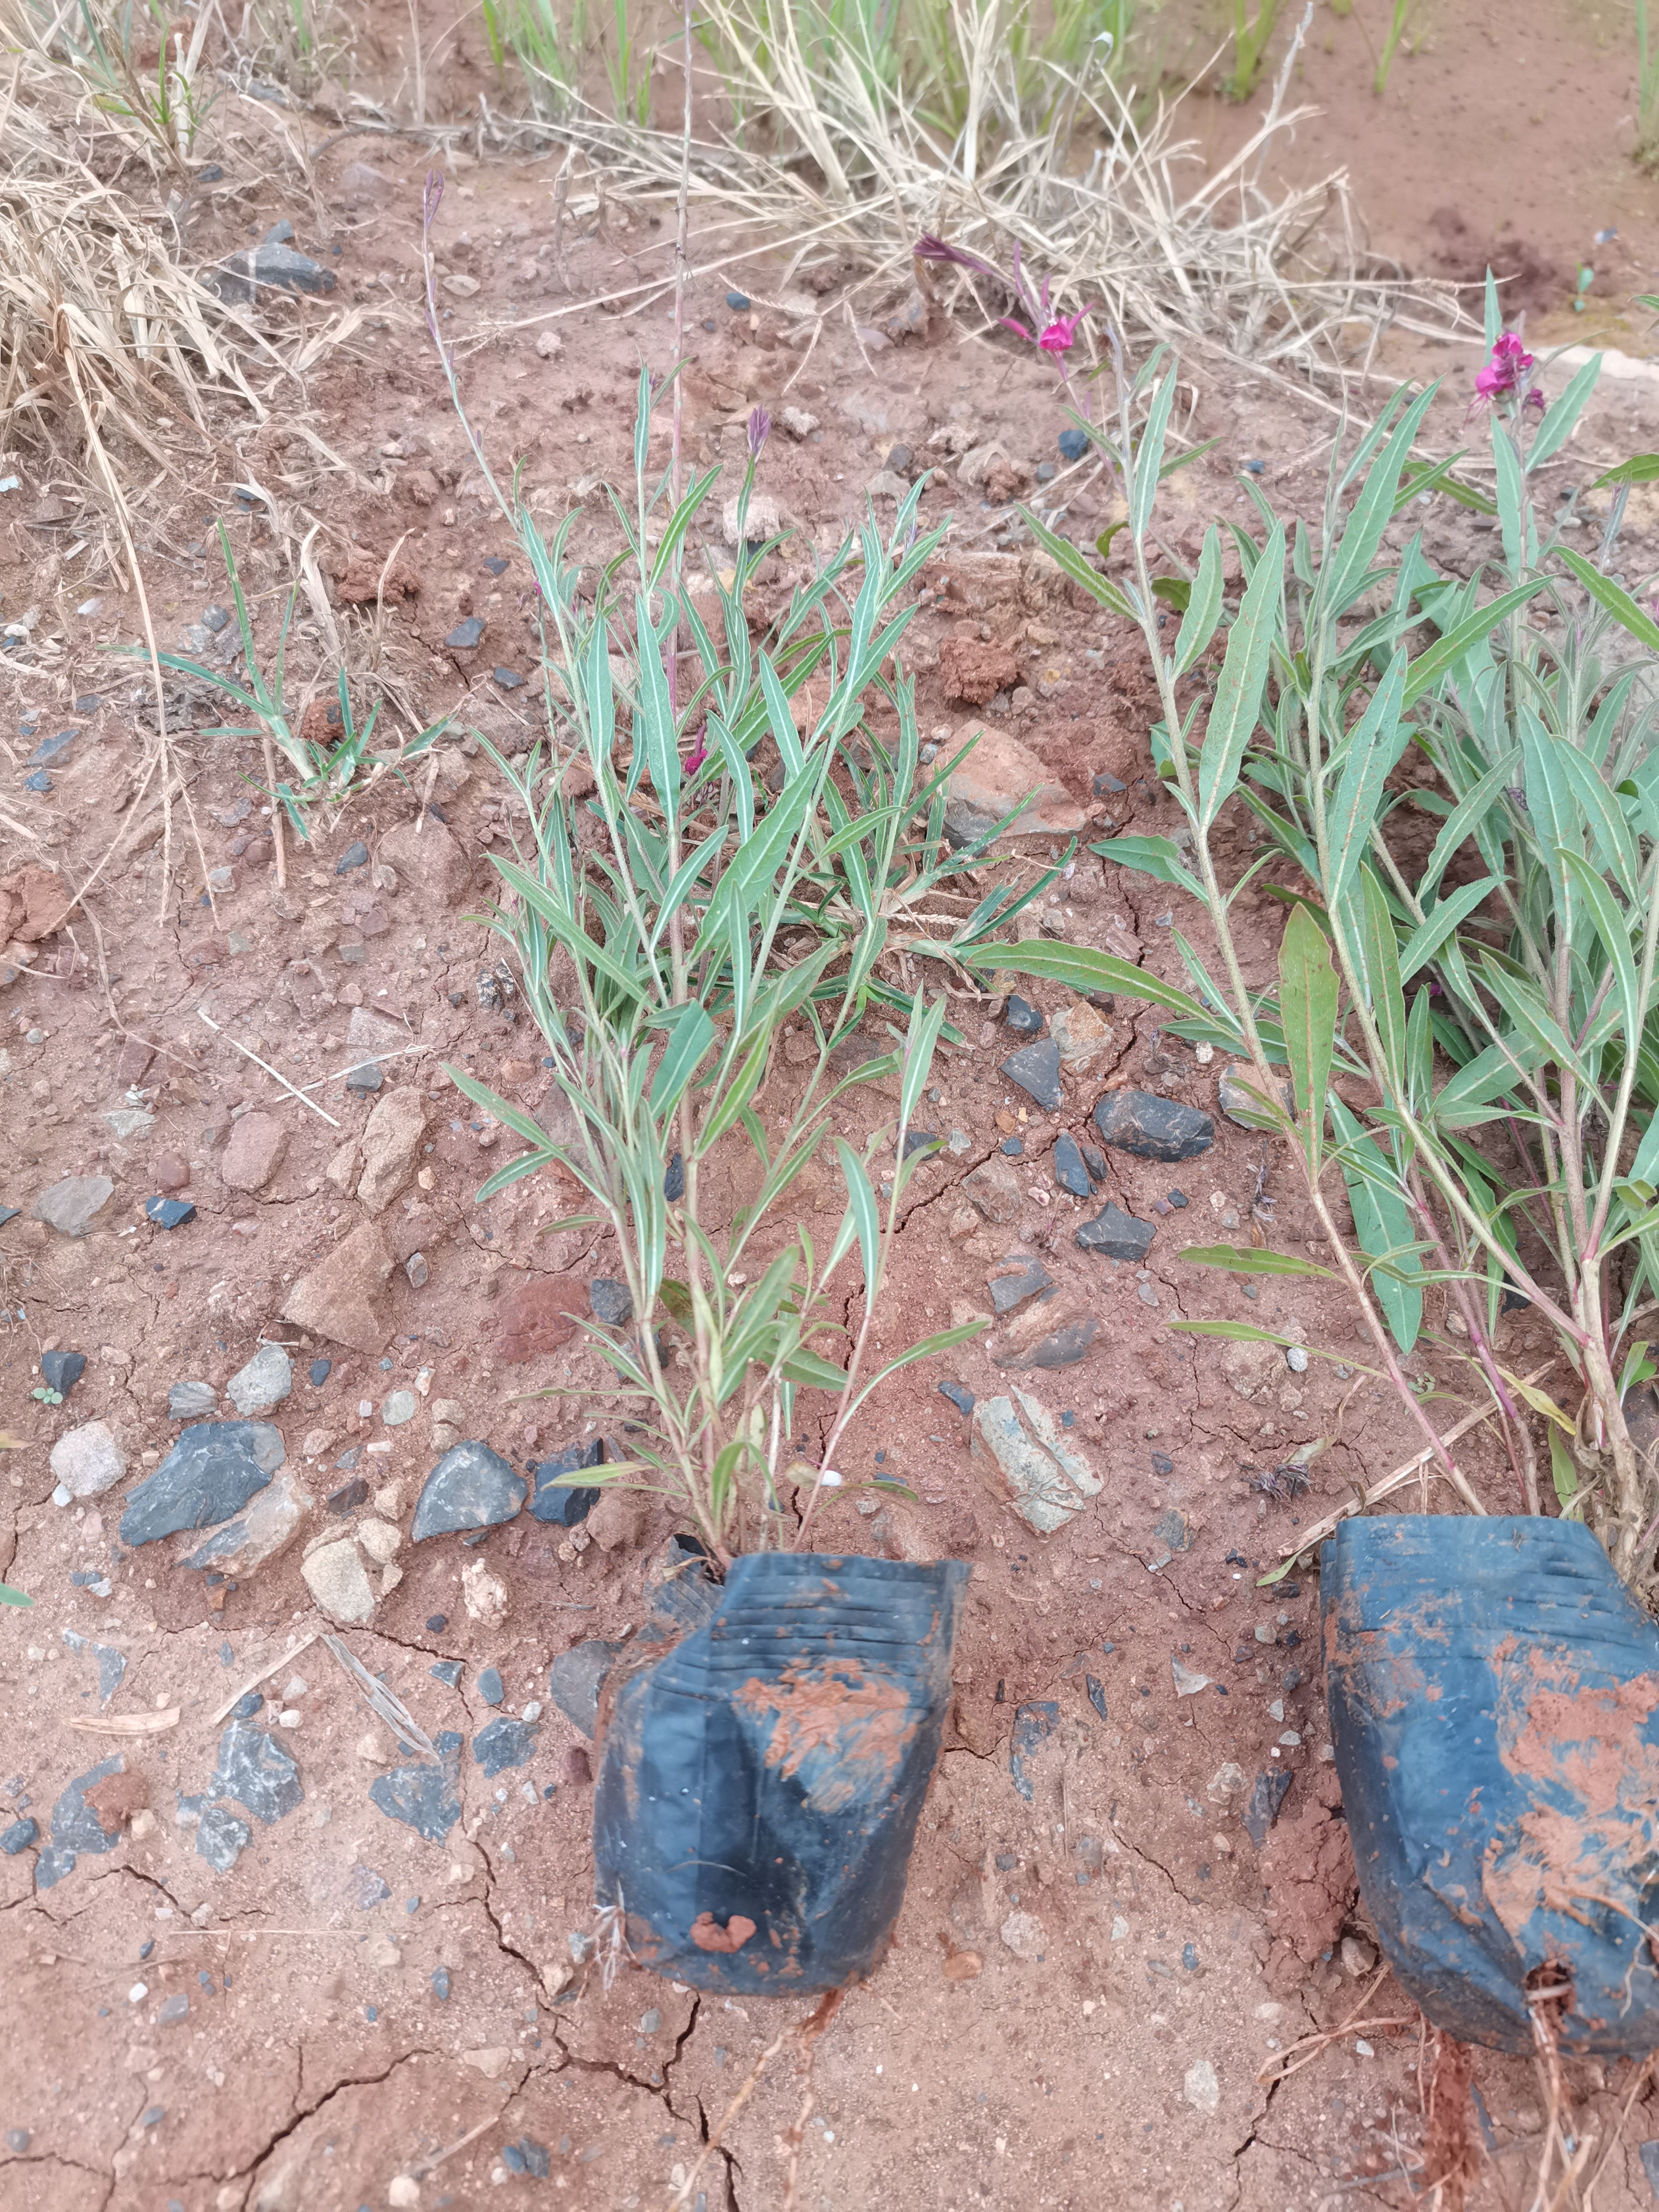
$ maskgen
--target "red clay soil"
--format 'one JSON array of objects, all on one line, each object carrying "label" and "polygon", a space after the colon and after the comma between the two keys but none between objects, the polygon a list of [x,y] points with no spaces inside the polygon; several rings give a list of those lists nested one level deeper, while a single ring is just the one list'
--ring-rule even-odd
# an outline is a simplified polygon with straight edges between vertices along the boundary
[{"label": "red clay soil", "polygon": [[[35,526],[70,476],[32,451],[0,521],[0,597],[39,610],[30,649],[7,656],[0,866],[46,867],[82,894],[70,923],[3,962],[6,1152],[0,1195],[0,1568],[34,1608],[0,1617],[0,1971],[13,2024],[0,2074],[0,2194],[9,2212],[347,2212],[474,2206],[537,2192],[605,2212],[667,2207],[760,2057],[806,2007],[705,1998],[593,1950],[586,1747],[549,1698],[548,1668],[588,1638],[616,1638],[643,1620],[650,1563],[674,1525],[653,1498],[610,1498],[574,1534],[528,1521],[413,1545],[409,1521],[445,1444],[487,1439],[519,1469],[603,1430],[580,1337],[563,1338],[555,1289],[616,1273],[615,1254],[590,1230],[556,1230],[570,1191],[538,1177],[475,1201],[518,1140],[471,1106],[442,1071],[458,1063],[531,1114],[549,1109],[551,1079],[483,921],[511,811],[472,741],[442,746],[434,799],[380,778],[276,880],[257,750],[182,684],[172,715],[212,902],[177,814],[170,848],[153,787],[142,672],[103,649],[139,634],[137,606],[59,526]],[[1118,1006],[1098,1060],[1067,1076],[1060,1110],[1042,1112],[1000,1073],[1010,1041],[992,1004],[957,1006],[926,1107],[945,1146],[917,1175],[882,1328],[889,1348],[989,1305],[988,1282],[1011,1253],[1042,1255],[1066,1311],[1097,1324],[1075,1364],[1047,1371],[996,1365],[988,1339],[907,1370],[871,1403],[839,1453],[848,1491],[822,1517],[824,1549],[971,1562],[944,1750],[893,1951],[817,2034],[809,2087],[786,2052],[768,2066],[706,2160],[688,2203],[1097,2208],[1406,2206],[1457,2148],[1425,2118],[1418,2026],[1374,2028],[1411,2008],[1386,1981],[1351,2021],[1352,1873],[1326,1741],[1316,1575],[1259,1583],[1299,1529],[1415,1452],[1413,1424],[1357,1376],[1169,1328],[1176,1316],[1221,1315],[1363,1358],[1351,1318],[1322,1285],[1266,1279],[1250,1296],[1180,1258],[1189,1242],[1318,1250],[1317,1228],[1283,1161],[1219,1116],[1218,1064],[1161,1036],[1152,1010]],[[1046,925],[1170,977],[1175,895],[1088,849],[1113,831],[1164,832],[1144,668],[1122,626],[1084,605],[953,476],[957,431],[996,440],[1026,482],[1066,419],[1049,383],[1001,339],[969,342],[947,325],[866,361],[829,326],[810,362],[781,344],[786,271],[750,261],[694,299],[690,453],[738,465],[750,406],[817,417],[800,439],[775,428],[759,486],[794,533],[763,583],[773,598],[863,509],[882,467],[936,468],[923,523],[956,517],[929,568],[906,660],[926,738],[1029,757],[1089,819]],[[313,516],[355,671],[372,652],[410,726],[454,707],[508,754],[538,723],[528,571],[485,493],[413,307],[422,153],[349,140],[322,154],[314,202],[246,182],[229,136],[196,242],[204,254],[288,215],[366,319],[222,471],[198,461],[145,513],[146,577],[165,643],[174,643],[228,587],[207,548],[221,515],[271,641]],[[436,237],[457,288],[447,335],[487,449],[545,520],[579,507],[579,557],[609,544],[599,485],[627,481],[641,358],[665,364],[660,307],[534,320],[611,288],[658,236],[648,211],[613,208],[561,273],[544,243],[556,158],[455,162]],[[264,1341],[293,1362],[290,1394],[265,1417],[281,1428],[298,1525],[286,1548],[217,1583],[181,1562],[190,1541],[126,1550],[116,1529],[126,1493],[178,1434],[174,1385],[223,1389]],[[1212,514],[1250,519],[1234,472],[1245,457],[1282,508],[1313,511],[1328,415],[1243,374],[1200,385],[1194,435],[1219,447],[1171,482],[1167,535],[1194,552]],[[1080,1250],[1048,1154],[1112,1087],[1134,1085],[1216,1114],[1216,1144],[1175,1170],[1115,1153],[1106,1196],[1157,1225],[1146,1262],[1114,1267]],[[441,1842],[386,1814],[407,1754],[328,1650],[301,1567],[319,1538],[368,1560],[373,1618],[342,1639],[432,1737],[460,1737]],[[1047,1537],[1018,1517],[939,1382],[992,1397],[1018,1387],[1057,1424],[1101,1487]],[[1527,2065],[1474,2054],[1471,2207],[1523,2202],[1543,2108]],[[222,1739],[239,1691],[262,1700],[241,1724],[297,1782],[226,1870],[213,1857]],[[386,1064],[422,1127],[376,1211],[361,1195],[372,1098],[348,1089],[363,1014],[404,1055]],[[1650,387],[1626,381],[1585,420],[1573,479],[1651,446]],[[350,1244],[355,1344],[283,1319],[298,1280]],[[52,1446],[102,1423],[125,1468],[118,1487],[53,1504]],[[1659,2110],[1639,2096],[1598,2189],[1597,2212],[1650,2202],[1638,2149]],[[1581,2126],[1611,2144],[1627,2069],[1567,2069]],[[1000,654],[1007,688],[962,712],[944,696],[953,645]],[[287,1133],[257,1187],[226,1178],[231,1132],[252,1113]],[[83,1237],[31,1218],[66,1176],[112,1186]],[[1475,517],[1422,515],[1431,558],[1469,574],[1490,544]],[[1482,1433],[1462,1462],[1485,1499],[1514,1510],[1513,1472]],[[1024,1152],[988,1219],[960,1187],[1018,1133]],[[1299,1444],[1330,1436],[1304,1495],[1253,1486]],[[492,1722],[524,1723],[526,1763],[486,1775],[473,1747]],[[1009,1768],[1013,1720],[1029,1701],[1054,1705],[1021,1787]],[[1270,973],[1282,908],[1244,900],[1252,977]],[[1257,1846],[1243,1814],[1258,1778],[1290,1776],[1277,1824]],[[1292,2041],[1351,2022],[1280,2086],[1257,2078]],[[1659,501],[1631,501],[1632,566],[1659,561]],[[744,1202],[741,1164],[704,1179],[718,1235]],[[52,1347],[84,1352],[64,1403],[33,1397]],[[840,1218],[830,1172],[801,1186],[814,1233]],[[336,673],[307,614],[293,650],[331,693]],[[76,732],[30,792],[28,756],[43,736]],[[39,1880],[56,1808],[73,1869]],[[1449,1392],[1462,1370],[1431,1334],[1419,1356]],[[845,1117],[855,1144],[892,1102],[859,1096]],[[1544,1356],[1524,1314],[1502,1324],[1516,1359]],[[275,487],[274,519],[233,500],[250,475]],[[143,1202],[168,1191],[195,1205],[171,1232]],[[391,561],[384,613],[344,611]],[[112,1757],[79,1825],[69,1786]],[[1436,434],[1461,429],[1468,359]],[[854,1486],[897,1476],[914,1506]],[[471,649],[446,642],[469,616],[487,624]]]}]

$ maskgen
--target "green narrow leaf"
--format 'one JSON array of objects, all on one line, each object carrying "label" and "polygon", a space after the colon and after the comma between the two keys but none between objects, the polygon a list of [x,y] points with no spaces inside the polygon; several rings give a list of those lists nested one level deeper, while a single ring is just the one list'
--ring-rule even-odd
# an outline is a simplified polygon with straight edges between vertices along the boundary
[{"label": "green narrow leaf", "polygon": [[1593,482],[1589,489],[1595,490],[1614,485],[1643,483],[1659,480],[1659,454],[1644,453],[1634,455],[1611,468]]},{"label": "green narrow leaf", "polygon": [[1553,1486],[1563,1516],[1577,1504],[1579,1487],[1577,1468],[1565,1440],[1553,1422],[1547,1427]]},{"label": "green narrow leaf", "polygon": [[902,1127],[909,1124],[930,1073],[938,1038],[948,1009],[948,1002],[943,993],[931,1006],[924,1006],[923,994],[918,989],[913,1006],[909,1032],[906,1041],[901,1089],[900,1119]]},{"label": "green narrow leaf", "polygon": [[1316,1161],[1322,1137],[1334,1040],[1340,987],[1326,938],[1303,904],[1292,909],[1281,944],[1279,958],[1281,1013],[1297,1110],[1310,1162]]},{"label": "green narrow leaf", "polygon": [[1030,508],[1021,505],[1018,508],[1040,544],[1061,569],[1101,605],[1131,620],[1138,620],[1133,605],[1121,589],[1094,570],[1077,547],[1049,528]]},{"label": "green narrow leaf", "polygon": [[1206,649],[1214,635],[1223,607],[1223,581],[1219,529],[1213,524],[1206,531],[1194,583],[1176,646],[1173,671],[1177,678],[1188,672]]},{"label": "green narrow leaf", "polygon": [[1383,679],[1350,738],[1336,792],[1328,811],[1327,829],[1330,860],[1329,902],[1334,904],[1354,878],[1370,842],[1386,778],[1398,762],[1409,736],[1409,727],[1400,721],[1407,658],[1402,646],[1395,652]]},{"label": "green narrow leaf", "polygon": [[961,948],[958,957],[963,966],[988,973],[1012,972],[1061,982],[1084,994],[1095,990],[1122,993],[1127,997],[1169,1007],[1188,1018],[1199,1018],[1204,1011],[1190,995],[1128,962],[1091,947],[1041,940],[1021,940],[1011,945],[988,945]]},{"label": "green narrow leaf", "polygon": [[[1339,1098],[1332,1099],[1333,1119],[1341,1146],[1339,1161],[1348,1191],[1358,1242],[1368,1258],[1389,1264],[1370,1270],[1370,1284],[1399,1349],[1409,1352],[1421,1330],[1422,1291],[1399,1278],[1420,1273],[1420,1263],[1413,1249],[1413,1218],[1405,1201],[1393,1184],[1389,1160],[1380,1146]],[[1361,1158],[1373,1172],[1367,1176],[1355,1163]]]},{"label": "green narrow leaf", "polygon": [[1419,902],[1431,898],[1460,845],[1476,830],[1504,790],[1511,783],[1520,749],[1512,746],[1464,795],[1449,814],[1437,838],[1416,891]]},{"label": "green narrow leaf", "polygon": [[666,1044],[651,1083],[650,1099],[652,1109],[659,1121],[666,1121],[702,1058],[714,1040],[714,1026],[704,1006],[693,1000],[676,1010],[671,1020]]},{"label": "green narrow leaf", "polygon": [[837,1139],[837,1152],[848,1194],[849,1212],[857,1229],[867,1292],[872,1292],[878,1279],[880,1235],[877,1202],[862,1162],[844,1139]]},{"label": "green narrow leaf", "polygon": [[1623,1035],[1626,1039],[1639,1036],[1643,1024],[1638,966],[1631,942],[1631,925],[1618,907],[1601,876],[1578,854],[1565,850],[1559,854],[1563,865],[1576,880],[1613,965],[1623,1012]]},{"label": "green narrow leaf", "polygon": [[1394,921],[1382,888],[1368,866],[1361,871],[1366,964],[1370,996],[1370,1009],[1392,1081],[1402,1095],[1409,1085],[1409,1055],[1407,1018],[1399,966],[1398,943]]},{"label": "green narrow leaf", "polygon": [[1182,890],[1195,898],[1202,898],[1202,886],[1180,860],[1180,849],[1170,838],[1127,836],[1103,840],[1089,848],[1121,866]]},{"label": "green narrow leaf", "polygon": [[1178,379],[1174,370],[1166,374],[1153,392],[1146,423],[1134,458],[1130,489],[1129,520],[1133,539],[1138,544],[1143,541],[1149,526],[1160,475],[1166,433]]},{"label": "green narrow leaf", "polygon": [[1399,957],[1399,972],[1402,985],[1437,954],[1461,922],[1497,888],[1496,879],[1489,876],[1462,886],[1437,902],[1401,948]]},{"label": "green narrow leaf", "polygon": [[1273,647],[1281,623],[1285,534],[1282,522],[1275,524],[1245,593],[1231,630],[1200,753],[1198,782],[1200,827],[1206,830],[1236,785],[1244,750],[1257,725]]},{"label": "green narrow leaf", "polygon": [[1480,607],[1446,633],[1408,666],[1401,707],[1407,710],[1456,667],[1473,647],[1481,644],[1498,625],[1547,586],[1548,578],[1535,578]]},{"label": "green narrow leaf", "polygon": [[1293,1255],[1268,1250],[1222,1245],[1206,1247],[1194,1245],[1182,1248],[1176,1256],[1185,1261],[1246,1274],[1281,1275],[1306,1275],[1337,1280],[1340,1278],[1332,1270]]},{"label": "green narrow leaf", "polygon": [[1559,556],[1591,597],[1648,650],[1659,653],[1659,627],[1621,586],[1601,574],[1585,557],[1572,550],[1559,547]]},{"label": "green narrow leaf", "polygon": [[1525,467],[1528,472],[1553,456],[1562,446],[1576,425],[1600,375],[1603,356],[1597,352],[1578,369],[1554,404],[1549,407],[1526,454]]}]

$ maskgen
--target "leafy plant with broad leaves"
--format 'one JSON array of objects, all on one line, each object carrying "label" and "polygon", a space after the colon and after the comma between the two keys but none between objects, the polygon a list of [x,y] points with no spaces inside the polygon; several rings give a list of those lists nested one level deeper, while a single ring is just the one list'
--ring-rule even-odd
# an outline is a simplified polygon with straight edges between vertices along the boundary
[{"label": "leafy plant with broad leaves", "polygon": [[[1219,953],[1217,974],[1181,930],[1174,937],[1188,977],[1174,1031],[1237,1054],[1253,1116],[1293,1148],[1335,1267],[1273,1255],[1276,1268],[1340,1278],[1444,1475],[1480,1510],[1406,1365],[1440,1299],[1449,1331],[1441,1340],[1492,1395],[1525,1505],[1541,1510],[1532,1417],[1542,1416],[1559,1510],[1588,1516],[1628,1579],[1646,1580],[1659,1530],[1659,1479],[1630,1431],[1628,1394],[1655,1370],[1640,1326],[1659,1297],[1659,753],[1655,753],[1657,626],[1617,563],[1624,503],[1645,455],[1601,478],[1610,502],[1593,553],[1569,544],[1578,501],[1542,506],[1540,465],[1562,452],[1596,380],[1593,360],[1542,410],[1522,380],[1488,415],[1498,559],[1466,580],[1437,571],[1417,535],[1389,531],[1418,497],[1456,483],[1410,459],[1434,392],[1400,396],[1356,442],[1338,444],[1319,526],[1285,525],[1248,478],[1259,529],[1212,526],[1189,577],[1155,576],[1152,510],[1176,379],[1161,352],[1133,378],[1119,365],[1115,421],[1087,428],[1125,487],[1130,562],[1121,582],[1030,516],[1048,550],[1095,599],[1139,624],[1153,662],[1163,712],[1153,750],[1184,818],[1175,838],[1115,838],[1094,849],[1185,892],[1206,915]],[[1288,907],[1274,989],[1251,988],[1237,948],[1237,901],[1258,882]],[[1499,1313],[1523,1300],[1554,1330],[1563,1382],[1546,1389],[1508,1364],[1496,1341]],[[1192,1253],[1216,1265],[1263,1265],[1269,1255]],[[1160,629],[1159,603],[1176,598],[1180,627]],[[1488,283],[1488,347],[1502,330]],[[1340,1181],[1350,1204],[1351,1231],[1333,1201]]]}]

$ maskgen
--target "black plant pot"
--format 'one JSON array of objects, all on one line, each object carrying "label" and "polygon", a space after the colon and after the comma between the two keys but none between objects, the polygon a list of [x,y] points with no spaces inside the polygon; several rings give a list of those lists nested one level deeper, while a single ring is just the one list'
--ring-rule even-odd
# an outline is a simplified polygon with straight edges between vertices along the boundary
[{"label": "black plant pot", "polygon": [[1628,1595],[1595,1538],[1581,1523],[1541,1518],[1417,1516],[1345,1520],[1321,1553],[1323,1625],[1333,1739],[1363,1900],[1396,1975],[1431,2021],[1463,2040],[1519,2053],[1536,2047],[1528,1994],[1565,1987],[1571,1996],[1543,2010],[1562,2047],[1582,2053],[1644,2055],[1659,2044],[1659,1974],[1647,1929],[1659,1925],[1659,1630]]},{"label": "black plant pot", "polygon": [[951,1698],[951,1662],[964,1565],[917,1565],[867,1558],[766,1553],[737,1559],[711,1616],[665,1650],[647,1644],[614,1669],[604,1690],[593,1831],[597,1899],[624,1911],[629,1946],[640,1962],[708,1990],[793,1995],[839,1988],[868,1975],[883,1958],[903,1896],[908,1859]]}]

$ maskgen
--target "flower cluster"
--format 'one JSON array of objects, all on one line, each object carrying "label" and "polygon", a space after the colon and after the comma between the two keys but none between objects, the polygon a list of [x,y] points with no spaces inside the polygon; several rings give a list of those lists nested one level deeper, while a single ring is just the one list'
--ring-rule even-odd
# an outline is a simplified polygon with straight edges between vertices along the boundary
[{"label": "flower cluster", "polygon": [[[1011,276],[981,258],[926,234],[914,248],[917,259],[953,264],[991,278],[1013,293],[1030,317],[1030,325],[1011,316],[998,318],[1001,325],[1052,356],[1061,356],[1072,349],[1079,325],[1095,309],[1089,304],[1070,315],[1057,315],[1051,306],[1049,282],[1044,277],[1034,295],[1022,270],[1018,242],[1015,243]],[[1064,361],[1058,363],[1064,376]]]},{"label": "flower cluster", "polygon": [[1492,404],[1502,397],[1523,393],[1523,404],[1542,408],[1545,403],[1541,392],[1528,386],[1528,377],[1534,364],[1534,356],[1524,349],[1522,340],[1517,333],[1504,332],[1495,340],[1489,362],[1477,373],[1472,409]]}]

